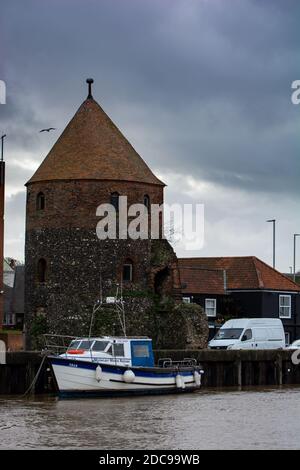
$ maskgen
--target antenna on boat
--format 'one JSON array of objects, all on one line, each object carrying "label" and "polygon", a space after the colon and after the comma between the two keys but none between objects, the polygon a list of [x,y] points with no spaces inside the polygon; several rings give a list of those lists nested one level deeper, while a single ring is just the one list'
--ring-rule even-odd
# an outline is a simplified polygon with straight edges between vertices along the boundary
[{"label": "antenna on boat", "polygon": [[126,316],[124,304],[123,295],[123,283],[121,278],[121,305],[123,317],[123,329],[124,335],[126,338]]},{"label": "antenna on boat", "polygon": [[[119,321],[123,332],[123,334],[126,338],[126,317],[124,305],[123,294],[123,289],[122,282],[121,280],[120,284],[117,284],[117,288],[115,300],[115,305],[118,316]],[[119,297],[119,293],[120,291],[120,295]]]}]

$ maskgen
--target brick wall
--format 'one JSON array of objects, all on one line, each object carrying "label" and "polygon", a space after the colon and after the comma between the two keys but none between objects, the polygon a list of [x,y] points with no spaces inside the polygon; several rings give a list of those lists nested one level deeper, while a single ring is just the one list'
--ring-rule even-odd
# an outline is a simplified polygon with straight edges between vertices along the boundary
[{"label": "brick wall", "polygon": [[[103,203],[109,203],[111,193],[116,192],[128,196],[128,205],[135,203],[143,203],[145,194],[149,195],[151,203],[161,204],[163,200],[163,188],[158,185],[117,181],[52,181],[54,182],[34,183],[28,185],[26,230],[25,319],[27,335],[30,343],[30,335],[42,333],[46,330],[53,333],[70,334],[87,334],[91,312],[94,303],[99,297],[101,272],[104,295],[115,295],[116,283],[120,281],[124,261],[129,258],[133,261],[133,283],[124,284],[124,289],[143,292],[155,289],[155,276],[160,272],[166,291],[170,294],[175,289],[180,289],[175,253],[166,240],[156,240],[154,244],[149,240],[98,240],[96,233],[96,225],[100,219],[96,215],[96,208]],[[41,258],[46,260],[47,266],[45,283],[38,282],[37,263]],[[45,193],[45,210],[37,210],[36,202],[39,192]]]}]

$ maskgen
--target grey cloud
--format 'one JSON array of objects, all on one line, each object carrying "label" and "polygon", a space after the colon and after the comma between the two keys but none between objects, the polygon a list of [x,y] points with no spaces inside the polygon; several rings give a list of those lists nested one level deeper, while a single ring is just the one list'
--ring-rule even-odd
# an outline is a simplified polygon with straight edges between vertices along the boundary
[{"label": "grey cloud", "polygon": [[[171,169],[184,177],[190,175],[223,188],[224,194],[239,188],[248,193],[247,208],[259,193],[271,201],[277,193],[285,201],[289,198],[299,199],[299,107],[291,105],[291,81],[300,79],[299,30],[300,3],[296,0],[223,0],[187,2],[183,0],[127,0],[116,2],[109,0],[53,0],[49,2],[15,0],[3,4],[1,24],[4,58],[0,72],[7,81],[9,98],[7,106],[0,108],[1,127],[8,131],[7,158],[27,153],[38,165],[59,134],[40,137],[38,130],[46,125],[58,127],[60,132],[87,94],[84,81],[88,75],[95,77],[94,93],[95,97],[151,166],[165,174]],[[7,177],[11,187],[22,187],[31,171],[10,166]],[[283,201],[279,212],[295,217]],[[266,203],[266,213],[272,207]]]}]

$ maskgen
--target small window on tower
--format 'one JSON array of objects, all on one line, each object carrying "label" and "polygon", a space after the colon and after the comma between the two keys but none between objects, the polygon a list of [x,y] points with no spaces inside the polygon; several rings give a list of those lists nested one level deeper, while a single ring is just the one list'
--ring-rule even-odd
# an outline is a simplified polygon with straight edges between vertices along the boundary
[{"label": "small window on tower", "polygon": [[123,273],[122,278],[123,282],[131,282],[133,278],[133,263],[129,260],[128,260],[124,263],[123,268]]},{"label": "small window on tower", "polygon": [[119,193],[115,192],[111,194],[111,206],[112,204],[115,209],[117,213],[118,211],[119,213]]},{"label": "small window on tower", "polygon": [[45,259],[40,259],[38,262],[37,270],[37,274],[38,282],[41,283],[45,283],[46,281],[46,280],[47,263]]},{"label": "small window on tower", "polygon": [[149,211],[150,205],[150,197],[148,195],[144,195],[144,204],[148,211]]},{"label": "small window on tower", "polygon": [[40,211],[45,209],[45,197],[44,193],[40,192],[37,196],[37,210],[41,210]]}]

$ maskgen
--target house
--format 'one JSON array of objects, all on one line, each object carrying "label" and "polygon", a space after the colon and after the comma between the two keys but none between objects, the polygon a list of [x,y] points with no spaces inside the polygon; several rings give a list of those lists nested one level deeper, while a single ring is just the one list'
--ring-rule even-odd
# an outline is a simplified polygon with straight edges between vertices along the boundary
[{"label": "house", "polygon": [[4,311],[3,326],[6,328],[13,328],[22,329],[24,316],[24,275],[25,267],[11,258],[5,258],[4,261],[3,275],[4,291]]},{"label": "house", "polygon": [[184,302],[192,302],[200,304],[205,310],[209,320],[210,330],[210,338],[214,335],[217,329],[227,320],[231,318],[252,317],[263,317],[280,318],[284,326],[287,344],[300,337],[300,286],[287,277],[254,256],[247,257],[189,258],[179,258],[179,266],[183,297]]}]

